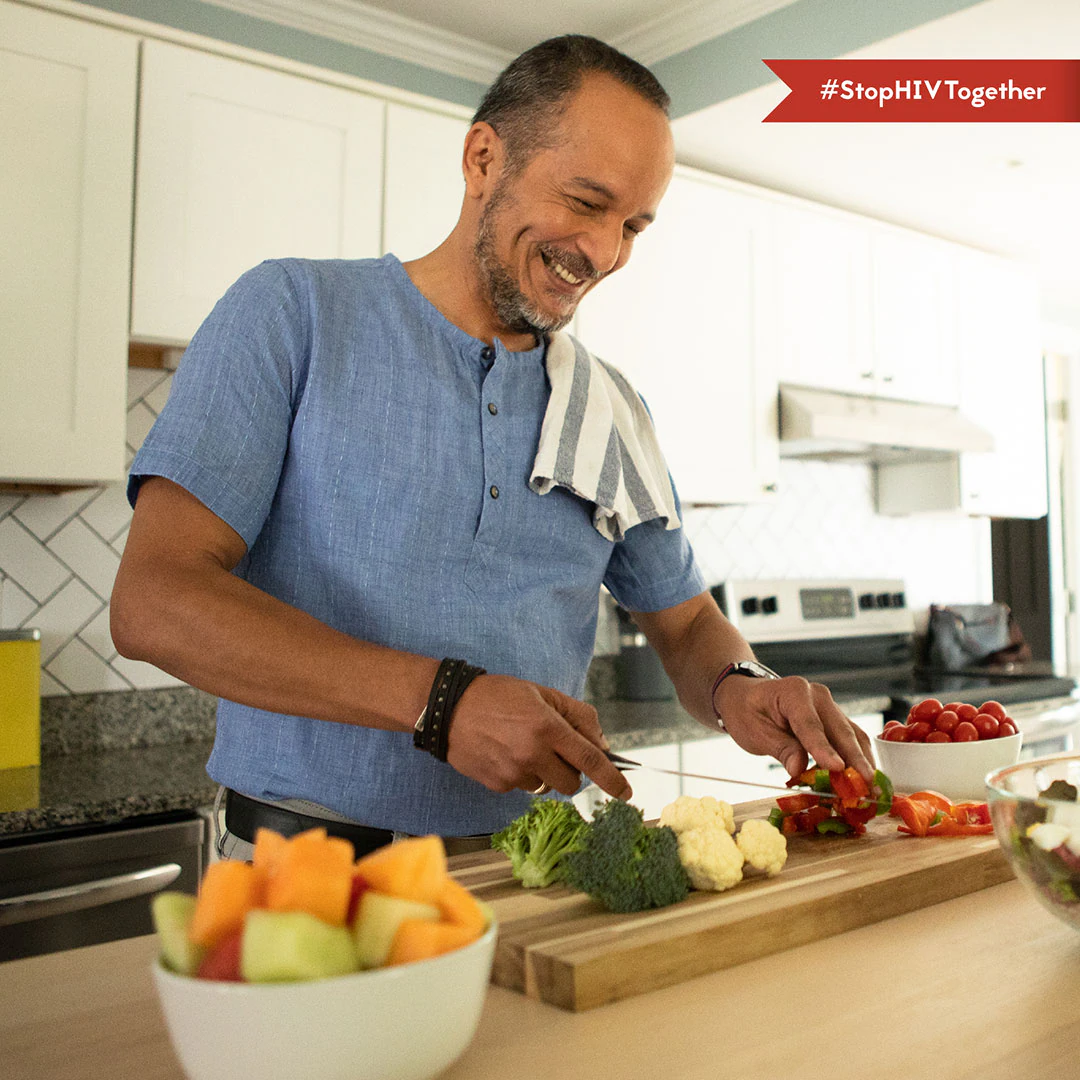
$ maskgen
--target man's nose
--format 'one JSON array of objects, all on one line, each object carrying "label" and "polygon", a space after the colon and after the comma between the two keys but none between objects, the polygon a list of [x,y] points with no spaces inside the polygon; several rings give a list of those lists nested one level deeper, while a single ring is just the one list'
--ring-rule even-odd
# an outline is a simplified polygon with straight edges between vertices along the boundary
[{"label": "man's nose", "polygon": [[620,257],[623,253],[624,238],[621,222],[603,221],[594,224],[583,232],[579,239],[580,250],[590,261],[595,271],[600,274],[607,274],[620,265]]}]

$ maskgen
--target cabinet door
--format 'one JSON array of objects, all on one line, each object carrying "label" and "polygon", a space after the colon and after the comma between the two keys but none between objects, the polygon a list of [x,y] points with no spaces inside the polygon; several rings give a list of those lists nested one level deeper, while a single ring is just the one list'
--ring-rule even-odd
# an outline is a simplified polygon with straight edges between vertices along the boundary
[{"label": "cabinet door", "polygon": [[11,481],[89,483],[120,479],[125,467],[125,393],[137,62],[137,40],[123,33],[14,4],[0,3],[0,231],[4,254],[0,271],[0,479]]},{"label": "cabinet door", "polygon": [[269,257],[358,258],[380,255],[383,103],[362,94],[170,44],[148,41],[143,46],[131,336],[140,340],[185,344],[227,287],[246,269]]},{"label": "cabinet door", "polygon": [[[722,735],[681,743],[681,771],[711,776],[722,776],[737,780],[767,784],[783,784],[787,779],[787,773],[774,758],[747,754],[727,735]],[[779,793],[769,789],[684,777],[682,781],[682,793],[696,797],[710,796],[733,804],[774,797]]]},{"label": "cabinet door", "polygon": [[599,285],[581,305],[577,325],[582,341],[596,354],[622,370],[646,400],[682,501],[688,504],[744,503],[768,498],[775,489],[778,467],[775,366],[771,349],[766,344],[763,309],[767,251],[768,204],[731,191],[687,171],[677,171],[654,222],[635,243],[633,258],[615,276]]},{"label": "cabinet door", "polygon": [[[642,810],[646,821],[657,819],[664,807],[675,800],[681,793],[681,777],[641,770],[632,770],[627,773],[627,778],[633,790],[632,804]],[[625,750],[626,755],[643,765],[656,768],[679,770],[679,745],[673,743],[660,746]],[[595,785],[591,785],[574,797],[575,804],[586,819],[591,819],[593,809],[608,798],[607,794]]]},{"label": "cabinet door", "polygon": [[956,405],[959,399],[956,329],[954,310],[954,255],[934,239],[883,231],[872,236],[873,278],[873,353],[874,393],[883,396],[904,400]]},{"label": "cabinet door", "polygon": [[963,507],[970,512],[996,517],[1041,518],[1048,509],[1045,395],[1036,282],[1020,268],[993,257],[972,253],[958,269],[958,330],[962,368],[961,404],[971,419],[988,429],[995,440],[993,452],[960,456],[960,493]]},{"label": "cabinet door", "polygon": [[467,121],[391,102],[387,107],[383,252],[391,252],[404,262],[429,253],[446,238],[458,220],[464,193],[462,162],[464,138],[470,126]]},{"label": "cabinet door", "polygon": [[770,290],[774,314],[779,378],[782,382],[849,393],[867,394],[875,392],[870,314],[870,232],[867,226],[800,206],[777,206],[774,225],[775,276]]}]

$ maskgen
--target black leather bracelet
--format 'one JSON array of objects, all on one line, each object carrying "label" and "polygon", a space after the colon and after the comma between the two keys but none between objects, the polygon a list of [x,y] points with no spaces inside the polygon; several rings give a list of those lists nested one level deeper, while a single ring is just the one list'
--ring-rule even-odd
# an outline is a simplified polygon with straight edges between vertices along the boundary
[{"label": "black leather bracelet", "polygon": [[443,762],[447,760],[449,731],[454,709],[467,688],[476,677],[486,673],[483,668],[470,665],[464,660],[446,658],[441,662],[432,685],[427,704],[414,729],[413,742],[415,747],[431,754]]}]

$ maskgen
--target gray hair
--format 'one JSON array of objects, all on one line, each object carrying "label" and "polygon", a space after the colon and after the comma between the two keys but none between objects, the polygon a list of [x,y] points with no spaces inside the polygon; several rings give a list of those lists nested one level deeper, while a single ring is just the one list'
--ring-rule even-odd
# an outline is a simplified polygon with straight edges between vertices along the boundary
[{"label": "gray hair", "polygon": [[484,96],[473,118],[473,123],[481,121],[489,123],[502,140],[506,149],[508,175],[519,172],[536,150],[552,145],[553,131],[570,95],[578,89],[585,74],[595,72],[611,76],[668,115],[670,97],[653,74],[642,64],[596,38],[572,34],[546,40],[522,53],[500,74]]}]

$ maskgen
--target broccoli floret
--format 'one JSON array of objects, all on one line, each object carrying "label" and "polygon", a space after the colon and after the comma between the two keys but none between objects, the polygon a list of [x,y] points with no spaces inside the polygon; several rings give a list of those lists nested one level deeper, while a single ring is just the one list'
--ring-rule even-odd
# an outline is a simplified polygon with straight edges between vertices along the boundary
[{"label": "broccoli floret", "polygon": [[578,849],[570,854],[565,861],[564,881],[570,886],[588,894],[612,911],[623,913],[663,907],[682,900],[688,895],[690,883],[679,857],[676,833],[667,826],[645,827],[641,809],[613,798],[596,808]]},{"label": "broccoli floret", "polygon": [[544,887],[560,879],[565,858],[578,844],[581,836],[587,827],[587,823],[572,803],[555,799],[537,799],[533,800],[530,810],[513,821],[504,829],[492,836],[492,847],[505,853],[511,859],[513,875],[527,887]]}]

